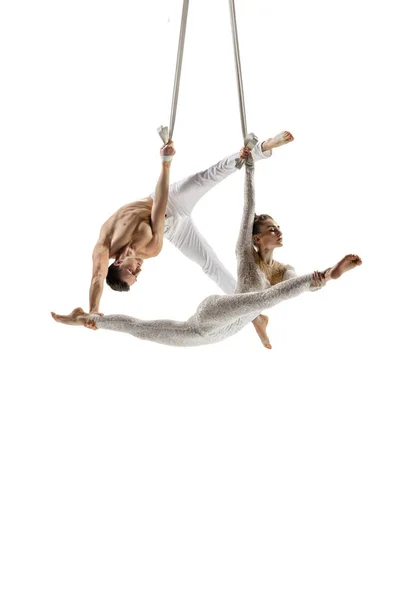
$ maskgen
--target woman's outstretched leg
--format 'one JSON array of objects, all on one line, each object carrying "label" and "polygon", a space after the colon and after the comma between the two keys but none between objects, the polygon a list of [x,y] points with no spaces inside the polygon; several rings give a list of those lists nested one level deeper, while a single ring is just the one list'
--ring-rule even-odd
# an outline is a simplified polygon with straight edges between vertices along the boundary
[{"label": "woman's outstretched leg", "polygon": [[211,296],[205,299],[199,306],[194,317],[199,327],[212,327],[217,329],[232,324],[239,319],[246,318],[252,320],[259,315],[262,311],[275,305],[282,301],[293,298],[309,290],[313,278],[312,274],[299,277],[287,282],[281,283],[259,292],[249,292],[224,296]]},{"label": "woman's outstretched leg", "polygon": [[129,334],[137,338],[144,340],[172,346],[190,346],[199,345],[203,341],[196,328],[191,323],[171,320],[143,320],[125,315],[105,315],[100,314],[96,315],[85,313],[82,308],[77,308],[68,315],[59,315],[51,313],[54,319],[59,323],[78,326],[84,326],[90,329],[105,329]]},{"label": "woman's outstretched leg", "polygon": [[281,302],[295,297],[315,287],[321,287],[331,280],[337,279],[346,272],[362,264],[361,260],[357,255],[351,254],[346,256],[333,267],[323,271],[294,278],[277,284],[262,291],[237,294],[226,296],[212,296],[204,300],[199,306],[194,317],[199,327],[212,327],[217,329],[233,323],[238,319],[245,318],[253,319],[264,310],[272,307]]},{"label": "woman's outstretched leg", "polygon": [[53,318],[59,322],[71,325],[82,325],[94,329],[101,328],[128,333],[141,339],[174,346],[187,346],[200,345],[213,342],[205,342],[207,330],[223,334],[225,328],[243,318],[253,319],[263,310],[285,300],[293,298],[310,289],[311,286],[320,287],[328,281],[337,279],[346,272],[362,264],[361,259],[356,255],[347,255],[333,267],[324,271],[298,277],[278,284],[263,291],[238,294],[227,296],[211,296],[205,299],[199,306],[194,316],[187,321],[183,322],[161,320],[153,321],[144,321],[124,315],[98,316],[89,315],[80,308],[76,309],[69,315],[63,316],[52,313]]}]

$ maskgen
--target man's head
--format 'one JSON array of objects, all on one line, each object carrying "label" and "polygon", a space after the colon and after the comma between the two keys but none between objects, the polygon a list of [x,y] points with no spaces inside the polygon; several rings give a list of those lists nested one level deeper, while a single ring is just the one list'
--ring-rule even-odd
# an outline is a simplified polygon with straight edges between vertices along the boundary
[{"label": "man's head", "polygon": [[123,258],[119,258],[112,263],[109,267],[106,279],[107,284],[115,291],[129,291],[131,285],[135,283],[140,272],[144,260],[130,256],[126,256]]},{"label": "man's head", "polygon": [[265,252],[270,251],[283,245],[282,238],[282,234],[279,225],[275,222],[273,218],[265,214],[260,215],[256,215],[253,224],[253,242],[258,251]]}]

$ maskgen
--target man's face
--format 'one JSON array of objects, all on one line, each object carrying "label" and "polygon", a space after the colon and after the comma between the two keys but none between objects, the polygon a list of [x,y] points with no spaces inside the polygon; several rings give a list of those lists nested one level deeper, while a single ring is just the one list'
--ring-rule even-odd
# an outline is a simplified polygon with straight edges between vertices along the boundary
[{"label": "man's face", "polygon": [[119,270],[119,275],[121,280],[126,283],[130,286],[134,284],[137,280],[138,275],[141,271],[143,260],[135,257],[127,256],[121,262],[118,266]]},{"label": "man's face", "polygon": [[280,228],[274,220],[270,218],[266,218],[264,222],[262,223],[260,231],[257,235],[253,236],[253,238],[258,247],[264,251],[272,250],[279,247],[282,247],[283,244],[282,235]]}]

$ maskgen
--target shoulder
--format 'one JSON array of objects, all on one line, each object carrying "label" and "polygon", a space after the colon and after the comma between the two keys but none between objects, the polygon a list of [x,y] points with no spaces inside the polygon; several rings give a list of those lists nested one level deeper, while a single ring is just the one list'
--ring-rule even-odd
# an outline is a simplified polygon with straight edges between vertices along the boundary
[{"label": "shoulder", "polygon": [[[149,241],[142,247],[140,249],[140,254],[145,258],[152,258],[157,256],[161,251],[163,244],[163,235],[156,232],[156,233],[151,232],[151,237]],[[152,229],[149,227],[150,231]]]},{"label": "shoulder", "polygon": [[111,219],[120,218],[127,214],[131,214],[132,212],[137,213],[150,214],[151,212],[153,202],[151,198],[144,198],[146,199],[139,200],[126,204],[122,206],[110,217]]},{"label": "shoulder", "polygon": [[294,268],[289,265],[281,263],[278,261],[274,260],[272,268],[272,272],[276,275],[280,275],[283,276],[288,270],[292,270]]},{"label": "shoulder", "polygon": [[295,272],[295,268],[292,265],[288,264],[283,265],[283,264],[281,265],[283,269],[286,273],[286,271],[291,271]]},{"label": "shoulder", "polygon": [[287,265],[282,265],[283,269],[283,280],[286,280],[297,277],[296,271],[294,267],[292,265],[286,264]]}]

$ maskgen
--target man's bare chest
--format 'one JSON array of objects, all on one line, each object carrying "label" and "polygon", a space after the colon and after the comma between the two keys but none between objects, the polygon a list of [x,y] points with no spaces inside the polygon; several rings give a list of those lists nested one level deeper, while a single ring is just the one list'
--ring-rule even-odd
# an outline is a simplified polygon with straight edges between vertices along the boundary
[{"label": "man's bare chest", "polygon": [[150,218],[147,216],[136,214],[134,215],[122,215],[115,224],[110,246],[111,255],[116,254],[124,248],[128,248],[137,251],[146,246],[152,240],[152,229],[150,225]]}]

